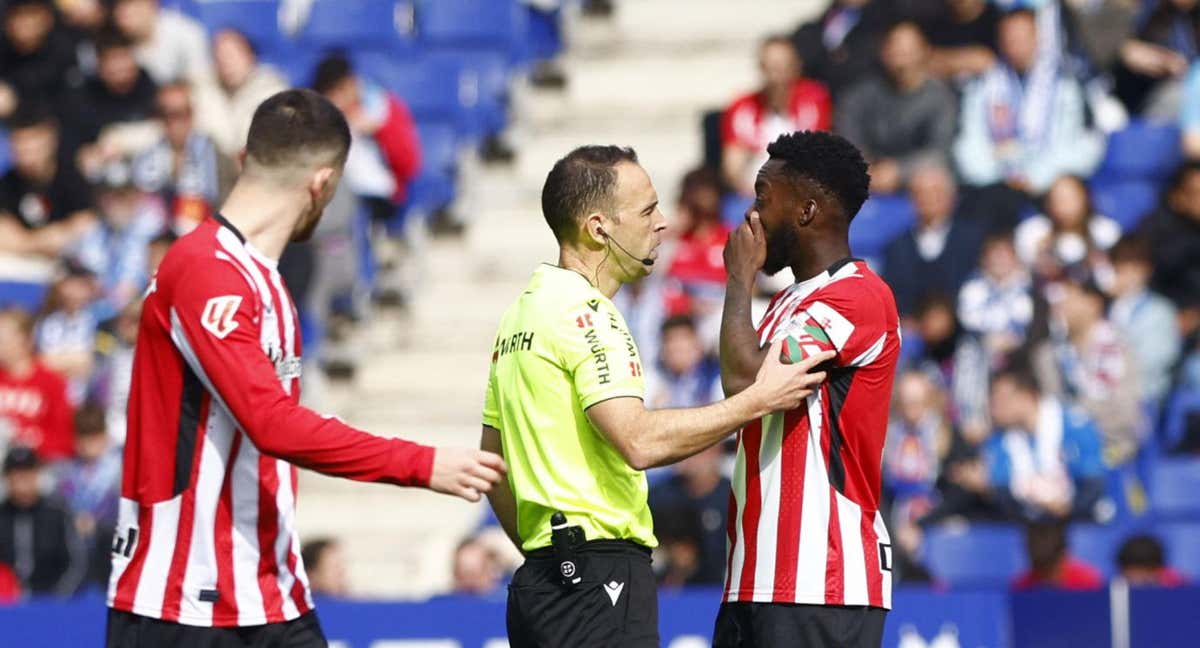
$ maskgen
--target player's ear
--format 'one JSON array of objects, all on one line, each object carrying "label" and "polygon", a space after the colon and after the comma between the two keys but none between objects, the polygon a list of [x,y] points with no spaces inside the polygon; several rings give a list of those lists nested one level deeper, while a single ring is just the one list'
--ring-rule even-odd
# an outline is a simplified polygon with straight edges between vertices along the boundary
[{"label": "player's ear", "polygon": [[321,167],[313,173],[310,179],[309,192],[316,198],[325,196],[331,189],[330,185],[336,180],[334,178],[335,172],[332,167]]},{"label": "player's ear", "polygon": [[236,156],[237,168],[238,174],[245,168],[245,164],[247,155],[247,150],[243,147]]},{"label": "player's ear", "polygon": [[811,198],[800,203],[800,208],[798,216],[798,224],[802,226],[806,226],[812,223],[817,213],[818,209],[816,201]]}]

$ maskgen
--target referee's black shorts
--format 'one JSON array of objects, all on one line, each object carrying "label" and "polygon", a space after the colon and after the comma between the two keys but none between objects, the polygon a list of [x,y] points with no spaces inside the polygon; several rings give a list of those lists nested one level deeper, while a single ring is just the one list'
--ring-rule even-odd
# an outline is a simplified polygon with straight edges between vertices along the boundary
[{"label": "referee's black shorts", "polygon": [[734,602],[723,603],[719,611],[714,632],[713,648],[881,648],[886,610],[872,607],[830,606],[771,603]]},{"label": "referee's black shorts", "polygon": [[579,550],[581,583],[565,587],[560,582],[559,565],[548,548],[530,552],[525,563],[516,572],[509,587],[507,621],[510,648],[659,648],[656,582],[652,569],[649,549],[629,541],[599,540],[587,542]]},{"label": "referee's black shorts", "polygon": [[328,644],[315,613],[311,611],[291,621],[247,627],[207,627],[191,626],[159,620],[109,608],[108,612],[106,648],[327,648]]}]

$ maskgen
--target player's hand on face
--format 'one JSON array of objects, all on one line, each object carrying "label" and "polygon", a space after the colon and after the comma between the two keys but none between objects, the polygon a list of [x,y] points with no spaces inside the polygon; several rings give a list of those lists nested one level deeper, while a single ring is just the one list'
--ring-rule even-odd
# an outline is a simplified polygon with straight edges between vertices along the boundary
[{"label": "player's hand on face", "polygon": [[767,252],[766,237],[757,211],[753,211],[747,217],[744,223],[734,230],[729,236],[723,254],[726,271],[730,278],[749,284],[753,283],[757,273],[764,265]]},{"label": "player's hand on face", "polygon": [[760,388],[764,407],[771,412],[791,410],[800,406],[808,396],[812,395],[826,377],[825,371],[813,371],[816,366],[833,358],[836,354],[832,351],[823,351],[808,357],[795,364],[786,364],[780,360],[780,353],[783,347],[783,341],[779,340],[772,344],[758,373],[755,384]]},{"label": "player's hand on face", "polygon": [[478,502],[482,495],[490,491],[493,485],[503,478],[507,469],[502,458],[495,453],[476,449],[440,447],[435,450],[432,475],[429,486],[434,491],[459,497],[471,502]]}]

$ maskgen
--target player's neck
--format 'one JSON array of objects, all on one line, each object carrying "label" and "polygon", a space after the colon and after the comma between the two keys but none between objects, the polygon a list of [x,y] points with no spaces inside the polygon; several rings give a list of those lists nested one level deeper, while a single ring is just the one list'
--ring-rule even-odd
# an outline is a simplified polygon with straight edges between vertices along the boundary
[{"label": "player's neck", "polygon": [[844,240],[817,240],[809,242],[801,242],[800,247],[806,247],[799,256],[800,260],[791,266],[796,281],[801,282],[816,276],[822,273],[836,262],[851,256],[848,242]]},{"label": "player's neck", "polygon": [[610,299],[614,296],[621,286],[621,282],[611,274],[611,270],[617,267],[614,263],[604,263],[604,253],[590,250],[583,250],[571,247],[560,247],[558,266],[578,273],[594,287]]},{"label": "player's neck", "polygon": [[291,238],[302,208],[281,197],[281,192],[252,184],[238,181],[219,212],[245,237],[247,243],[269,258],[278,261]]}]

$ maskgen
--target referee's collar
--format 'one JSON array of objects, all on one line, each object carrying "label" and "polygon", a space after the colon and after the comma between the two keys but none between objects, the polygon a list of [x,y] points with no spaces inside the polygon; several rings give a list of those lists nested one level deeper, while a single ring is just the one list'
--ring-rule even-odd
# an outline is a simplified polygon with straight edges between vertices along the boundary
[{"label": "referee's collar", "polygon": [[576,271],[546,262],[542,262],[535,271],[535,274],[541,274],[565,278],[572,277],[586,285],[589,288],[596,289],[585,276]]}]

